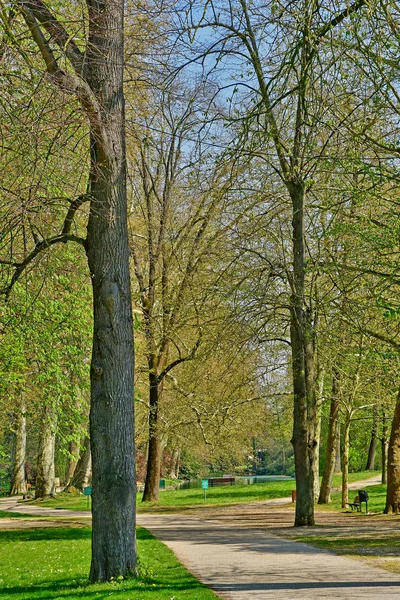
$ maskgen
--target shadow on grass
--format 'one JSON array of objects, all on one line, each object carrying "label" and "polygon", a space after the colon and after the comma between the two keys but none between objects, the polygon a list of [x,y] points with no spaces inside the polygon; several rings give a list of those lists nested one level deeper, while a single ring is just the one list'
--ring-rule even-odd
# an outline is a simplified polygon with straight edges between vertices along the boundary
[{"label": "shadow on grass", "polygon": [[40,540],[57,540],[68,541],[90,539],[91,537],[91,529],[84,526],[83,527],[65,528],[45,528],[17,530],[6,530],[0,531],[0,541],[23,541],[32,542]]},{"label": "shadow on grass", "polygon": [[67,579],[56,581],[44,581],[39,585],[9,587],[2,592],[6,598],[12,597],[33,600],[57,600],[77,598],[107,598],[111,595],[116,596],[123,595],[130,598],[132,593],[146,594],[146,598],[161,598],[169,598],[173,595],[180,592],[191,592],[196,599],[196,590],[204,590],[204,586],[195,580],[189,582],[185,580],[180,581],[174,578],[152,579],[127,579],[120,583],[92,584],[87,580],[82,580],[78,582]]}]

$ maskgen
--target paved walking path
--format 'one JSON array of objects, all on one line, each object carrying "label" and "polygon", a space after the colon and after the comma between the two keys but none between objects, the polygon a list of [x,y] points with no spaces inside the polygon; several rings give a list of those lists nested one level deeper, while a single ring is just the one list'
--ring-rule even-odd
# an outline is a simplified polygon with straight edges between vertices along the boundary
[{"label": "paved walking path", "polygon": [[204,583],[212,588],[222,598],[232,600],[283,600],[352,599],[375,600],[379,598],[400,600],[400,576],[383,570],[371,567],[363,563],[316,549],[308,545],[279,538],[264,530],[238,528],[234,525],[187,515],[139,514],[138,523],[148,529],[171,548],[183,564]]},{"label": "paved walking path", "polygon": [[[187,514],[138,514],[138,524],[145,527],[170,547],[185,566],[202,581],[216,591],[219,596],[227,600],[310,600],[327,599],[376,600],[381,597],[387,600],[400,599],[400,576],[381,569],[375,568],[358,561],[338,556],[302,543],[294,542],[275,536],[267,530],[259,528],[256,521],[253,526],[247,522],[238,524],[232,518],[216,519],[209,511],[207,516]],[[0,510],[5,510],[52,516],[88,516],[84,512],[49,509],[17,504],[14,498],[2,498],[0,502]],[[261,503],[266,510],[289,500],[280,499]],[[358,482],[354,488],[366,487],[367,482]]]}]

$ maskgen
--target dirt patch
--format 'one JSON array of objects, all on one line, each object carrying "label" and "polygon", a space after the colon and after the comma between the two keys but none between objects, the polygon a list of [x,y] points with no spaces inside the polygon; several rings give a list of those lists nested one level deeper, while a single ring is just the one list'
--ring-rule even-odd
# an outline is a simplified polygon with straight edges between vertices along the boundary
[{"label": "dirt patch", "polygon": [[44,528],[67,527],[83,527],[88,525],[88,522],[76,520],[51,520],[45,519],[41,520],[37,519],[24,519],[2,518],[0,521],[0,530],[14,530],[27,529]]}]

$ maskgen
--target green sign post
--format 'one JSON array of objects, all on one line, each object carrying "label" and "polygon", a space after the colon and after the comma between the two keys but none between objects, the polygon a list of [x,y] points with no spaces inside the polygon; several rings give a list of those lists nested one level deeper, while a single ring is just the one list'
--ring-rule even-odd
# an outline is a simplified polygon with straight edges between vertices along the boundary
[{"label": "green sign post", "polygon": [[208,489],[209,485],[208,479],[203,479],[202,482],[202,488],[204,491],[204,502],[206,502],[206,490]]},{"label": "green sign post", "polygon": [[88,503],[88,509],[90,506],[90,498],[92,494],[92,488],[91,486],[87,486],[83,489],[83,493],[86,497],[87,495]]}]

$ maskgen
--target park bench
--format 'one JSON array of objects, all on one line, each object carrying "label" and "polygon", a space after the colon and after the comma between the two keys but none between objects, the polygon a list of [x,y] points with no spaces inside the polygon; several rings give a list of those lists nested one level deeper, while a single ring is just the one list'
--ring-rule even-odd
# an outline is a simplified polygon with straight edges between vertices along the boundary
[{"label": "park bench", "polygon": [[366,514],[368,514],[368,504],[369,496],[367,491],[365,490],[358,490],[358,495],[354,498],[353,503],[348,503],[348,505],[351,509],[351,510],[355,509],[359,512],[363,511],[362,510],[362,502],[365,502],[366,506]]},{"label": "park bench", "polygon": [[231,485],[235,485],[235,477],[221,477],[217,478],[210,478],[208,479],[209,487],[224,486]]},{"label": "park bench", "polygon": [[347,503],[349,507],[350,507],[353,512],[354,509],[358,512],[362,511],[361,510],[361,506],[358,494],[354,499],[352,503]]}]

